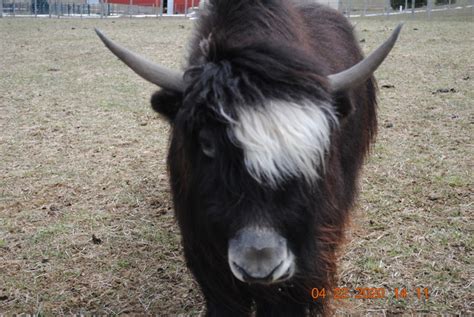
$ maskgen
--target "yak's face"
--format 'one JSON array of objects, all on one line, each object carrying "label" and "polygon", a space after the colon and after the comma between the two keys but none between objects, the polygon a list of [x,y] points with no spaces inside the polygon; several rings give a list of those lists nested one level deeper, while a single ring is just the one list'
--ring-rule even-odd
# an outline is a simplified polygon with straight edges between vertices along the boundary
[{"label": "yak's face", "polygon": [[304,256],[305,248],[311,249],[314,223],[317,206],[318,186],[324,174],[332,131],[337,125],[337,118],[329,100],[304,98],[296,99],[283,93],[265,97],[256,87],[245,86],[233,73],[228,63],[206,65],[193,75],[190,85],[183,96],[177,97],[179,108],[171,117],[167,114],[165,102],[171,102],[171,95],[164,91],[157,93],[151,101],[155,109],[169,116],[173,129],[168,163],[170,168],[176,208],[185,213],[187,218],[208,241],[216,245],[222,257],[226,257],[230,270],[235,277],[243,282],[267,284],[281,282],[291,278],[299,268],[299,259]]},{"label": "yak's face", "polygon": [[[238,37],[227,43],[228,34],[222,31],[220,37],[213,37],[207,32],[198,32],[189,61],[190,68],[184,73],[152,63],[115,43],[97,30],[97,34],[111,51],[142,77],[165,89],[154,95],[152,102],[154,109],[166,116],[173,126],[172,139],[168,160],[176,210],[181,229],[194,232],[188,235],[203,240],[183,242],[195,252],[210,250],[213,260],[210,264],[221,263],[222,258],[227,260],[230,271],[240,280],[246,282],[273,283],[288,279],[305,266],[303,261],[316,247],[312,241],[314,227],[324,216],[318,210],[329,209],[322,198],[325,167],[333,131],[338,125],[337,118],[351,114],[351,103],[332,103],[332,98],[337,99],[366,82],[389,53],[399,35],[401,24],[396,28],[389,39],[367,58],[346,70],[331,74],[324,62],[320,61],[303,45],[285,45],[286,41],[279,41],[279,34],[288,34],[286,24],[278,23],[284,29],[272,29],[257,41],[242,28],[234,29]],[[211,22],[209,31],[215,27]]]}]

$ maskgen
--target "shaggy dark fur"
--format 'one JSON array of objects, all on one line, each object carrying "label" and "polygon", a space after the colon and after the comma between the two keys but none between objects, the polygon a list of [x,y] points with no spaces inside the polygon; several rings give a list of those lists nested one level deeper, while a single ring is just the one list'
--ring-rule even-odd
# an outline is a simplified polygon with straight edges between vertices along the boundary
[{"label": "shaggy dark fur", "polygon": [[[343,238],[344,228],[357,191],[357,179],[361,165],[376,131],[376,87],[373,79],[342,94],[332,95],[328,92],[326,76],[346,69],[363,59],[353,33],[352,27],[342,15],[331,9],[317,5],[298,6],[284,0],[214,0],[201,18],[190,47],[189,65],[185,77],[187,88],[184,95],[164,90],[156,93],[151,100],[153,108],[168,118],[173,126],[168,161],[176,215],[182,234],[182,242],[188,266],[201,287],[207,302],[207,311],[209,316],[226,316],[245,315],[256,309],[258,316],[295,316],[309,314],[329,314],[327,299],[315,301],[310,296],[313,287],[330,289],[336,286],[336,251]],[[312,186],[298,178],[288,179],[276,189],[259,184],[248,173],[244,165],[243,152],[235,143],[229,130],[229,120],[235,119],[235,106],[258,107],[267,99],[296,101],[303,99],[331,102],[339,116],[339,126],[332,129],[330,151],[327,155],[326,174]],[[268,286],[245,284],[233,277],[227,261],[228,242],[238,230],[253,222],[273,227],[287,239],[296,257],[297,273],[289,282]],[[214,159],[204,155],[200,147],[202,130],[217,151]]]}]

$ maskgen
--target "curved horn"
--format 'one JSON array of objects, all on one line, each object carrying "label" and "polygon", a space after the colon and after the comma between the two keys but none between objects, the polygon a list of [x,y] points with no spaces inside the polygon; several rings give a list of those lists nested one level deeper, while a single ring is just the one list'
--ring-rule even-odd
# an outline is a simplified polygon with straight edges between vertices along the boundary
[{"label": "curved horn", "polygon": [[367,80],[380,65],[390,52],[396,42],[401,29],[404,23],[400,23],[395,29],[390,37],[370,55],[357,64],[346,70],[339,73],[333,74],[328,76],[331,91],[336,92],[343,91],[348,89]]},{"label": "curved horn", "polygon": [[143,78],[161,87],[180,92],[184,92],[183,72],[176,71],[151,62],[139,55],[115,43],[109,39],[99,30],[95,29],[97,34],[108,49],[135,72]]}]

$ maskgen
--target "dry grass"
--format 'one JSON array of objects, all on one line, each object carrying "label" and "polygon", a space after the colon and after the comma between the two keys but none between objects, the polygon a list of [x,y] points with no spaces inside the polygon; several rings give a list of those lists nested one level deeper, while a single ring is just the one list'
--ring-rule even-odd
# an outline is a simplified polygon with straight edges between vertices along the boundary
[{"label": "dry grass", "polygon": [[[203,310],[199,289],[185,268],[171,206],[165,166],[168,126],[150,110],[148,99],[155,88],[134,75],[107,52],[92,32],[97,25],[115,39],[160,62],[179,67],[192,24],[182,20],[66,20],[0,19],[0,124],[0,313],[37,313],[56,314],[79,313],[139,313],[196,314]],[[407,23],[394,53],[377,73],[380,85],[395,85],[380,90],[380,134],[362,180],[362,194],[341,266],[340,287],[385,287],[389,294],[386,300],[344,300],[338,306],[341,313],[357,312],[378,315],[402,312],[473,313],[472,158],[474,67],[472,56],[474,22],[468,16],[462,23],[449,19],[437,22],[414,21]],[[370,51],[388,35],[395,21],[358,20],[357,27],[365,51]],[[395,300],[392,295],[394,287],[428,287],[431,295],[430,300],[418,301],[412,293],[404,300]],[[455,92],[432,93],[443,88],[454,88]]]}]

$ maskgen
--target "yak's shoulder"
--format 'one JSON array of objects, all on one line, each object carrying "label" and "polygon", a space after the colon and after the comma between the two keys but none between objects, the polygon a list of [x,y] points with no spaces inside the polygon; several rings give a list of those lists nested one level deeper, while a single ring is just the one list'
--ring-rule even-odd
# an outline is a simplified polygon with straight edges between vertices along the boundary
[{"label": "yak's shoulder", "polygon": [[307,1],[295,1],[295,5],[297,9],[300,13],[302,17],[306,24],[318,30],[331,29],[337,29],[340,31],[344,31],[352,34],[353,28],[345,16],[338,11],[328,6]]},{"label": "yak's shoulder", "polygon": [[363,57],[354,33],[354,29],[352,25],[345,16],[336,10],[325,5],[313,3],[303,3],[306,1],[301,1],[301,3],[296,3],[296,7],[306,27],[309,40],[315,54],[320,61],[329,66],[330,72],[336,72],[341,71],[357,63]]}]

